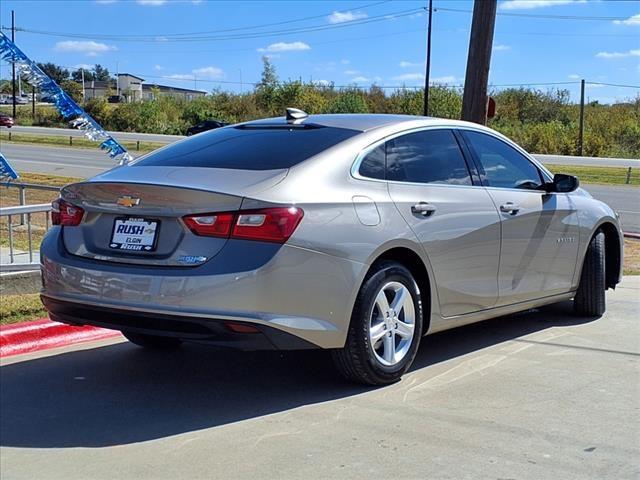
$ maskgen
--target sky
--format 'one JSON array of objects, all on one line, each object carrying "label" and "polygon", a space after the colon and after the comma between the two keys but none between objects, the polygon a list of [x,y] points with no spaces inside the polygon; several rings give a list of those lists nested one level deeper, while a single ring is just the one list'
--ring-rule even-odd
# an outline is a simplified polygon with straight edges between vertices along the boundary
[{"label": "sky", "polygon": [[[0,22],[6,34],[10,35],[11,9],[16,11],[16,44],[35,62],[52,62],[71,69],[100,63],[112,72],[133,73],[149,82],[208,90],[248,91],[260,78],[263,55],[271,59],[281,80],[299,80],[342,85],[418,86],[424,83],[427,14],[427,0],[295,1],[119,0],[83,0],[69,1],[3,0],[0,6]],[[640,86],[640,1],[584,0],[499,0],[489,82],[495,88],[511,85],[530,85],[538,89],[566,88],[577,102],[580,78],[587,80],[586,99],[609,103],[639,96],[640,90],[607,84]],[[434,0],[431,76],[431,83],[461,85],[464,81],[473,4],[472,0]],[[10,68],[2,63],[0,77],[9,78]]]}]

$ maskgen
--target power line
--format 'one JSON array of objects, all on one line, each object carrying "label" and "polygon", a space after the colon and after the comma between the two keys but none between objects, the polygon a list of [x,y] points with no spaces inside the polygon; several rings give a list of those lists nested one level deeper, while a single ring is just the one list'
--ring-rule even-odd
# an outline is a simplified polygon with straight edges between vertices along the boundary
[{"label": "power line", "polygon": [[147,36],[138,38],[125,35],[120,35],[115,38],[111,35],[95,34],[78,34],[67,32],[56,32],[37,30],[23,28],[17,29],[23,32],[49,36],[69,38],[86,38],[115,41],[120,42],[140,42],[163,43],[208,41],[219,41],[261,38],[284,35],[288,35],[343,28],[363,25],[400,18],[416,14],[423,11],[423,8],[413,8],[411,9],[387,13],[367,18],[334,24],[325,24],[289,29],[215,36],[197,36],[174,38],[166,38],[166,35]]},{"label": "power line", "polygon": [[[497,15],[530,18],[550,19],[565,20],[576,20],[599,21],[606,21],[625,20],[629,17],[609,16],[588,16],[566,15],[538,14],[532,14],[509,12],[498,12]],[[472,13],[472,10],[439,7],[434,9],[435,12],[442,11],[442,12],[465,13]]]},{"label": "power line", "polygon": [[[154,39],[158,37],[177,37],[203,35],[258,29],[268,27],[301,22],[330,16],[333,12],[298,18],[283,21],[240,27],[196,32],[174,33],[138,34],[132,34],[124,35],[128,38],[150,38]],[[62,32],[40,31],[24,29],[25,32],[51,35],[66,36],[76,36],[79,38],[94,38],[118,40],[123,37],[122,35],[112,34],[78,33],[74,34]],[[392,0],[385,0],[363,5],[357,8],[361,10],[387,3]]]},{"label": "power line", "polygon": [[602,82],[597,82],[585,81],[586,84],[599,85],[616,87],[640,89],[640,85],[619,84],[606,83]]}]

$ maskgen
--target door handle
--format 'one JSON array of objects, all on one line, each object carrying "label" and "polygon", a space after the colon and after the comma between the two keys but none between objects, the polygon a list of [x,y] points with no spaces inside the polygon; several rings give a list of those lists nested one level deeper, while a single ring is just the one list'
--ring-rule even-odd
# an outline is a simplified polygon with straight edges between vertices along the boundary
[{"label": "door handle", "polygon": [[505,213],[509,213],[513,215],[517,213],[520,209],[519,205],[516,204],[512,202],[506,202],[500,206],[500,211]]},{"label": "door handle", "polygon": [[420,202],[417,204],[412,206],[411,209],[412,213],[421,215],[425,216],[429,216],[435,212],[437,208],[433,205],[425,202]]}]

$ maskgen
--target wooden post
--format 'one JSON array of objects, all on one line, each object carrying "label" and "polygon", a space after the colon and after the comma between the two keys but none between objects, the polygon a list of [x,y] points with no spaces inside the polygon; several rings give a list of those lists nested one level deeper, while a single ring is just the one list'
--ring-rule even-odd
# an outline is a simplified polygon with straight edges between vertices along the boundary
[{"label": "wooden post", "polygon": [[580,105],[579,124],[578,152],[578,156],[583,156],[584,125],[584,113],[585,81],[583,78],[581,81]]},{"label": "wooden post", "polygon": [[492,46],[497,6],[497,0],[475,0],[474,7],[464,88],[461,119],[481,124],[486,124],[487,108],[487,90]]},{"label": "wooden post", "polygon": [[429,0],[428,15],[427,45],[426,46],[426,64],[425,79],[424,96],[423,115],[428,117],[429,113],[429,83],[430,75],[431,53],[432,20],[433,4],[433,0]]}]

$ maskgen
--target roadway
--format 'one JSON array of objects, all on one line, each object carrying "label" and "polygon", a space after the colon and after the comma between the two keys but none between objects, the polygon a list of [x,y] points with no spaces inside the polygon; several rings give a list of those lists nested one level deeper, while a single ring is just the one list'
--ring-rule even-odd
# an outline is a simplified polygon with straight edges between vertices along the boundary
[{"label": "roadway", "polygon": [[10,479],[212,478],[239,479],[339,478],[343,479],[396,478],[638,479],[640,451],[640,417],[637,410],[640,387],[640,324],[637,317],[640,294],[640,277],[626,277],[617,290],[607,292],[608,312],[599,320],[575,317],[569,302],[425,337],[412,368],[399,383],[383,388],[367,388],[343,382],[333,371],[327,352],[232,352],[189,343],[174,351],[147,351],[117,339],[0,359],[0,477]]},{"label": "roadway", "polygon": [[[640,159],[609,158],[605,158],[582,156],[568,156],[535,154],[534,156],[540,161],[547,164],[598,166],[636,167],[640,168]],[[168,135],[127,132],[108,132],[115,138],[124,141],[133,141],[150,142],[164,144],[170,143],[186,137],[178,135]],[[64,136],[83,137],[82,132],[76,129],[66,129],[42,127],[35,127],[15,126],[10,130],[15,133],[33,134],[51,136]]]},{"label": "roadway", "polygon": [[[106,154],[98,149],[71,148],[11,143],[4,142],[0,147],[3,153],[18,171],[51,174],[84,178],[92,176],[115,166],[114,161]],[[613,208],[621,212],[623,227],[626,231],[640,232],[640,188],[630,186],[584,185],[584,188],[597,198],[607,203]],[[568,157],[561,157],[564,164]]]}]

